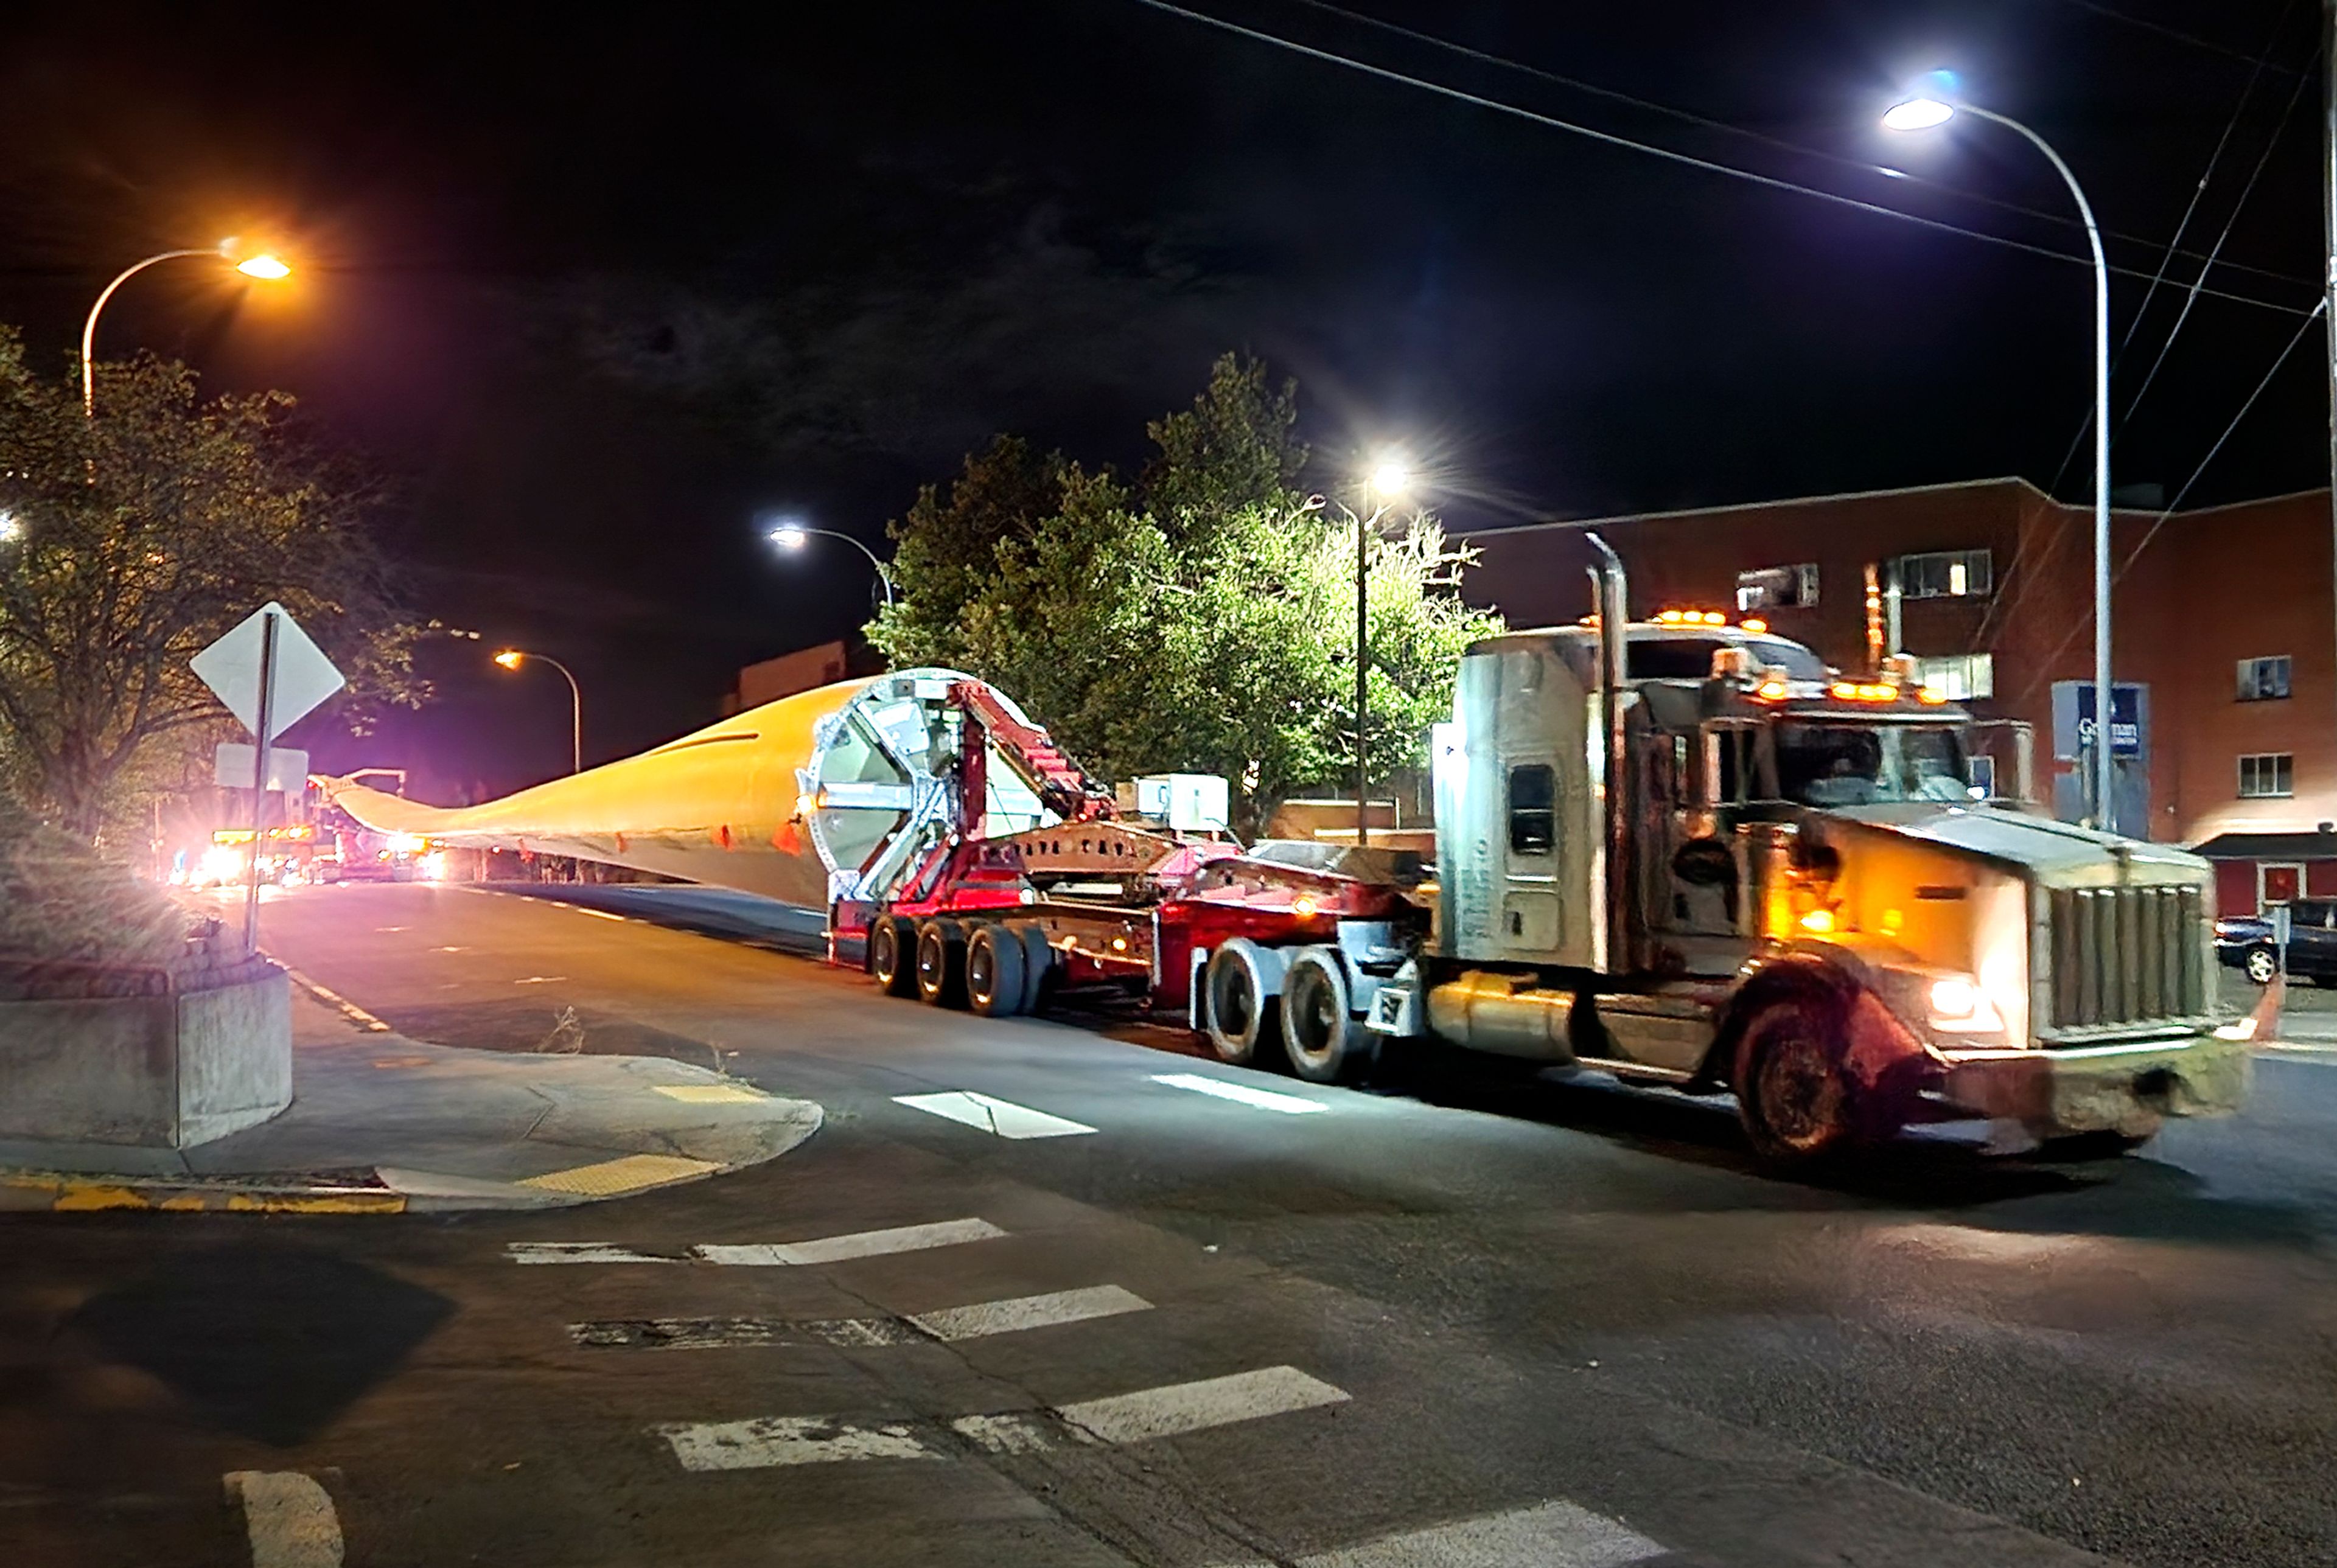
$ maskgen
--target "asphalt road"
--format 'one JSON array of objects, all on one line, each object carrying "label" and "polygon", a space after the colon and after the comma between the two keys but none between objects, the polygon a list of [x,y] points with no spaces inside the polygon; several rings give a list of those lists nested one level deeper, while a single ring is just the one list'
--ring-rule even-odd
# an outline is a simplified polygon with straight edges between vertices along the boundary
[{"label": "asphalt road", "polygon": [[1330,1090],[1219,1066],[1160,1029],[974,1018],[901,1002],[785,950],[804,937],[718,899],[601,891],[611,908],[667,911],[727,937],[469,889],[384,886],[298,890],[268,906],[270,946],[296,968],[416,1037],[459,1045],[669,1053],[825,1105],[826,1128],[773,1165],[619,1203],[533,1217],[306,1219],[113,1214],[0,1219],[0,1561],[15,1565],[291,1563],[337,1528],[350,1565],[1091,1565],[1703,1564],[2317,1564],[2337,1554],[2337,1053],[2267,1055],[2245,1116],[2174,1127],[2137,1158],[2039,1167],[1949,1142],[1915,1143],[1823,1185],[1775,1179],[1752,1165],[1725,1107],[1583,1083],[1446,1080],[1391,1091]]}]

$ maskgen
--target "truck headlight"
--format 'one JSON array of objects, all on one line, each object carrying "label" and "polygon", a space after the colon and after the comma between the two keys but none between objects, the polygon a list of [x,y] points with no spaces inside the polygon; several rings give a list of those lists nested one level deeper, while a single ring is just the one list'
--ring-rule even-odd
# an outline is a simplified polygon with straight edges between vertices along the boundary
[{"label": "truck headlight", "polygon": [[1952,974],[1934,980],[1929,989],[1930,1026],[1936,1030],[1955,1033],[1980,1033],[2000,1031],[2003,1025],[1985,989],[1971,977]]}]

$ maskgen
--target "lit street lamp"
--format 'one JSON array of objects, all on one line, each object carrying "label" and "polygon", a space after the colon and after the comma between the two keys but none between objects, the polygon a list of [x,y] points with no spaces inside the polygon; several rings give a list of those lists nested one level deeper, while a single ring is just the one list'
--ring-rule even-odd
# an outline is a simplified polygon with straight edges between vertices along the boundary
[{"label": "lit street lamp", "polygon": [[2093,211],[2071,170],[2049,143],[2023,123],[1961,99],[1953,73],[1935,71],[1922,80],[1922,91],[1892,106],[1882,117],[1883,127],[1896,131],[1918,131],[1941,126],[1960,112],[2000,124],[2025,138],[2042,153],[2063,180],[2076,203],[2088,239],[2095,271],[2095,720],[2093,790],[2097,826],[2115,832],[2116,810],[2112,786],[2113,765],[2111,597],[2109,373],[2110,364],[2109,276],[2100,236]]},{"label": "lit street lamp", "polygon": [[260,253],[237,260],[240,242],[230,238],[211,248],[174,249],[146,258],[121,272],[100,294],[88,313],[82,339],[81,364],[85,416],[93,416],[93,368],[94,337],[100,314],[113,294],[132,276],[161,262],[183,258],[211,258],[230,261],[238,272],[258,279],[278,281],[290,275],[290,267],[272,253]]},{"label": "lit street lamp", "polygon": [[1387,513],[1402,498],[1411,483],[1408,466],[1399,458],[1390,453],[1377,461],[1364,482],[1365,499],[1379,498],[1368,518],[1350,509],[1349,514],[1355,523],[1355,692],[1354,707],[1357,755],[1355,760],[1356,809],[1356,847],[1368,847],[1367,655],[1368,638],[1368,539]]},{"label": "lit street lamp", "polygon": [[572,690],[572,773],[581,773],[581,691],[572,671],[559,661],[541,654],[514,649],[504,649],[493,655],[494,662],[507,670],[516,671],[530,658],[548,665],[560,672],[567,681]]},{"label": "lit street lamp", "polygon": [[789,522],[771,528],[765,536],[769,541],[786,550],[799,550],[814,535],[844,541],[860,550],[871,561],[882,589],[886,608],[895,604],[895,591],[887,566],[868,546],[856,537],[843,532]]}]

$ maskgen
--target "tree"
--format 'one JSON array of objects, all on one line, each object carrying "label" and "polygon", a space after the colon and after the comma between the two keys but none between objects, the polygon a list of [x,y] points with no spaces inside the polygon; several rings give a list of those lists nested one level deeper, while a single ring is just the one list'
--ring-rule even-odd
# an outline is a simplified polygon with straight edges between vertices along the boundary
[{"label": "tree", "polygon": [[[1295,439],[1296,386],[1272,387],[1261,365],[1227,355],[1195,404],[1149,426],[1158,454],[1135,486],[1007,437],[973,456],[946,494],[931,486],[893,531],[899,602],[871,624],[870,638],[897,661],[964,667],[1013,695],[1075,755],[1110,778],[1179,770],[1221,773],[1233,784],[1237,827],[1255,833],[1294,792],[1352,778],[1355,748],[1353,709],[1354,543],[1351,522],[1323,499],[1296,489],[1307,455]],[[1448,711],[1457,659],[1468,640],[1499,628],[1499,621],[1462,604],[1456,589],[1470,555],[1450,549],[1433,519],[1421,514],[1368,550],[1370,769],[1376,779],[1424,765],[1430,725]]]},{"label": "tree", "polygon": [[281,600],[350,678],[340,711],[359,725],[379,703],[418,698],[408,659],[410,637],[384,589],[385,571],[363,529],[369,494],[291,436],[283,419],[291,400],[279,394],[202,400],[191,370],[150,357],[99,369],[96,418],[84,418],[75,389],[32,375],[15,333],[0,332],[0,781],[58,826],[88,840],[111,821],[134,820],[149,797],[202,777],[208,744],[235,731],[218,701],[188,668],[189,658],[268,599]]}]

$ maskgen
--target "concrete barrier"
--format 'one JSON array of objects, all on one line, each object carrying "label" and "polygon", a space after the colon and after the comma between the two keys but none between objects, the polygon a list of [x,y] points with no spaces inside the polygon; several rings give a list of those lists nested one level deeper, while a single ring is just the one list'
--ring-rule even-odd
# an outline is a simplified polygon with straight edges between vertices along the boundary
[{"label": "concrete barrier", "polygon": [[268,964],[259,975],[225,985],[147,996],[0,1001],[0,1139],[186,1148],[263,1122],[285,1110],[293,1099],[288,978],[281,969]]}]

